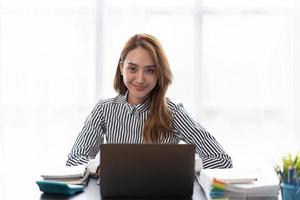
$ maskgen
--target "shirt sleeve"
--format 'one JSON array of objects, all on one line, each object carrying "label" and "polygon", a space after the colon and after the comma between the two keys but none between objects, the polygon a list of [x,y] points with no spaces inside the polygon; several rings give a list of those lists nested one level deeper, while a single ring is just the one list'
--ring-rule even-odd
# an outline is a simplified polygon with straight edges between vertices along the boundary
[{"label": "shirt sleeve", "polygon": [[66,163],[67,166],[71,166],[83,164],[87,163],[89,160],[95,158],[96,154],[99,152],[100,144],[103,143],[103,138],[105,128],[104,127],[104,120],[100,102],[96,106],[87,118],[82,129],[77,138],[70,153],[69,153],[67,162]]},{"label": "shirt sleeve", "polygon": [[204,168],[232,168],[232,161],[230,156],[225,152],[221,146],[211,134],[203,128],[200,124],[196,122],[189,116],[185,110],[182,105],[176,105],[173,118],[173,128],[176,135],[182,140],[188,143],[194,144],[196,147],[196,151],[199,156],[202,160]]}]

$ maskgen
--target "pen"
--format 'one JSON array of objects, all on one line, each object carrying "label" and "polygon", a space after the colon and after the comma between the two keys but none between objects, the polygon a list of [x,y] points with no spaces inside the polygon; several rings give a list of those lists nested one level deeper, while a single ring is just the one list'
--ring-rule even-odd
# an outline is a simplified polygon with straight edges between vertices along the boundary
[{"label": "pen", "polygon": [[292,166],[290,166],[288,167],[287,182],[289,184],[293,184],[294,170]]},{"label": "pen", "polygon": [[283,173],[282,172],[279,166],[277,165],[275,165],[274,169],[277,174],[278,177],[280,181],[280,183],[284,181]]},{"label": "pen", "polygon": [[283,174],[280,168],[277,172],[280,182],[283,182],[284,180]]},{"label": "pen", "polygon": [[292,179],[292,184],[296,184],[297,174],[296,168],[294,166],[292,169],[293,173],[291,174],[293,174]]}]

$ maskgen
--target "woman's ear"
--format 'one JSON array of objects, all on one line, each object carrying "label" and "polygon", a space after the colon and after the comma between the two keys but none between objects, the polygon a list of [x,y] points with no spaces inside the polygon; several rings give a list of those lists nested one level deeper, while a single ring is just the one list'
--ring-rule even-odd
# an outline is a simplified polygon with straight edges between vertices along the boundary
[{"label": "woman's ear", "polygon": [[121,75],[123,75],[123,67],[122,63],[119,63],[119,66]]}]

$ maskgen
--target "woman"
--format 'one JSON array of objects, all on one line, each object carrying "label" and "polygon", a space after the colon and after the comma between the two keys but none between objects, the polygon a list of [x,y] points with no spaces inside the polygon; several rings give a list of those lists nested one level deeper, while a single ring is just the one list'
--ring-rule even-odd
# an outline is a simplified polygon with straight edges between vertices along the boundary
[{"label": "woman", "polygon": [[177,105],[165,97],[168,87],[171,83],[172,75],[168,61],[160,43],[156,38],[148,34],[138,34],[130,38],[121,53],[115,75],[114,86],[119,95],[114,98],[99,101],[85,122],[84,126],[77,139],[68,158],[67,165],[76,165],[85,163],[94,158],[99,151],[99,146],[103,141],[105,136],[108,143],[177,143],[181,140],[195,145],[197,153],[202,160],[203,168],[225,168],[232,167],[232,161],[212,135],[190,117],[181,105]]}]

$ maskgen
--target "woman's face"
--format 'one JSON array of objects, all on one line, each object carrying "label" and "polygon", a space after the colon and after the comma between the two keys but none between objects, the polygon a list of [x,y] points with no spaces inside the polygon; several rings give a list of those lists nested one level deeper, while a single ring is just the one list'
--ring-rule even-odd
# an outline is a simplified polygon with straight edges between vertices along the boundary
[{"label": "woman's face", "polygon": [[127,55],[122,65],[120,66],[121,74],[123,74],[123,80],[128,90],[128,102],[133,105],[142,104],[148,97],[153,88],[155,87],[158,80],[157,69],[154,61],[150,53],[142,47],[138,47],[130,51]]}]

